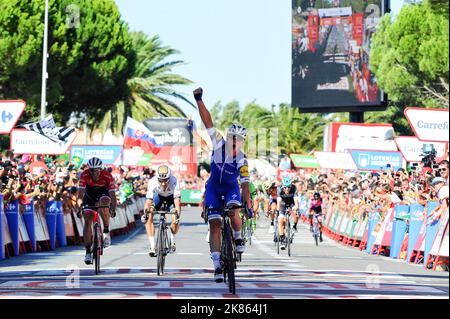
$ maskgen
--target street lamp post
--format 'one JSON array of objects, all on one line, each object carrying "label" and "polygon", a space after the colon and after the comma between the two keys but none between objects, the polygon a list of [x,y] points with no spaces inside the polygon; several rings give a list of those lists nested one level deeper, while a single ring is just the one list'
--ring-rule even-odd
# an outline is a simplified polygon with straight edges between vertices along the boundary
[{"label": "street lamp post", "polygon": [[44,30],[43,53],[43,59],[42,76],[42,80],[41,103],[41,120],[45,119],[46,111],[46,81],[48,76],[47,71],[47,57],[48,29],[48,0],[45,0],[45,11]]}]

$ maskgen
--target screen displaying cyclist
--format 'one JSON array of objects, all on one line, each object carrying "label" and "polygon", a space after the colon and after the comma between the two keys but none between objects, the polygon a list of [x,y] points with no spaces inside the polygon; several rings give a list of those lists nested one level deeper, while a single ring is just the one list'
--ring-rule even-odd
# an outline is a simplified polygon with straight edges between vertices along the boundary
[{"label": "screen displaying cyclist", "polygon": [[154,234],[155,234],[153,218],[154,216],[154,212],[161,209],[164,204],[168,208],[169,212],[176,211],[177,215],[172,215],[172,221],[170,229],[171,252],[175,252],[176,248],[175,241],[175,236],[178,232],[179,228],[179,220],[181,212],[181,205],[179,184],[176,177],[171,172],[170,168],[166,165],[162,165],[157,168],[155,176],[149,181],[146,198],[145,211],[141,221],[146,224],[146,229],[150,244],[149,257],[156,257],[155,240]]},{"label": "screen displaying cyclist", "polygon": [[[114,179],[110,172],[105,169],[101,160],[96,157],[92,157],[87,163],[88,168],[81,173],[80,177],[78,198],[77,203],[79,208],[86,207],[110,206],[110,209],[106,208],[99,208],[98,212],[103,221],[103,242],[105,248],[111,246],[111,238],[109,232],[109,226],[110,218],[115,216],[117,202],[115,193],[116,189]],[[85,221],[83,233],[84,242],[86,250],[85,263],[92,264],[92,256],[91,252],[92,238],[93,211],[90,209],[83,210],[84,220]]]},{"label": "screen displaying cyclist", "polygon": [[319,224],[320,234],[320,239],[321,243],[323,241],[322,236],[322,223],[323,219],[322,212],[323,201],[319,192],[314,193],[314,194],[310,204],[310,208],[309,209],[310,213],[309,218],[310,216],[310,229],[312,232],[313,228],[313,219],[315,215],[317,219]]},{"label": "screen displaying cyclist", "polygon": [[278,189],[277,194],[277,211],[279,212],[278,219],[278,233],[280,237],[281,244],[281,248],[283,251],[286,247],[286,239],[285,235],[286,229],[286,214],[289,208],[290,208],[294,216],[298,215],[297,214],[298,206],[298,198],[296,195],[297,191],[296,186],[292,184],[291,178],[286,176],[282,178],[281,185]]},{"label": "screen displaying cyclist", "polygon": [[270,217],[271,221],[268,232],[270,233],[274,233],[274,219],[276,214],[277,204],[277,189],[276,182],[274,181],[269,181],[265,183],[264,182],[265,200],[264,205],[264,209],[266,216],[266,217]]},{"label": "screen displaying cyclist", "polygon": [[[204,205],[205,209],[237,206],[241,206],[241,193],[238,182],[239,177],[242,190],[242,198],[249,211],[249,215],[252,215],[250,194],[249,187],[249,176],[247,159],[242,149],[246,136],[246,130],[241,124],[233,124],[228,128],[226,141],[214,127],[211,115],[202,100],[203,89],[199,88],[193,92],[199,111],[201,119],[207,130],[212,142],[213,150],[211,157],[211,173],[206,185]],[[221,262],[221,217],[220,212],[207,210],[207,217],[209,222],[210,234],[210,250],[214,268],[214,280],[217,282],[223,282],[223,266]],[[233,229],[235,244],[237,253],[243,253],[245,249],[245,244],[242,238],[242,223],[239,214],[239,210],[236,210],[230,214],[231,225]],[[250,218],[253,216],[246,216]]]}]

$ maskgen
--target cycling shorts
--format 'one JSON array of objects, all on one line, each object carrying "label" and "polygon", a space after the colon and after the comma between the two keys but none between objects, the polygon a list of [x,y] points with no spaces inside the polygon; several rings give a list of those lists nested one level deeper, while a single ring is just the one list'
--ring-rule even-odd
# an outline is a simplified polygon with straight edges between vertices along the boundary
[{"label": "cycling shorts", "polygon": [[85,207],[94,207],[98,205],[101,200],[105,200],[107,199],[111,200],[107,187],[88,187],[85,193],[83,198],[83,202],[82,206]]},{"label": "cycling shorts", "polygon": [[[233,184],[223,185],[212,183],[207,183],[205,190],[205,200],[204,205],[205,209],[212,208],[221,208],[225,206],[229,206],[233,205],[237,206],[241,206],[241,197],[239,185],[237,182]],[[211,211],[207,210],[208,214],[207,213],[208,220],[221,219],[220,211]],[[222,195],[225,198],[222,201]]]}]

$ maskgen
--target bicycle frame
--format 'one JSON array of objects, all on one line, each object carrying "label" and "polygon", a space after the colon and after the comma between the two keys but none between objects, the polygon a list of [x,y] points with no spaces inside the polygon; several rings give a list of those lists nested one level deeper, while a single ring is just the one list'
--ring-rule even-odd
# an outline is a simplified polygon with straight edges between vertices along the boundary
[{"label": "bicycle frame", "polygon": [[221,256],[224,266],[224,282],[226,282],[228,275],[229,293],[236,294],[235,279],[235,269],[237,268],[236,263],[237,260],[236,255],[236,251],[233,238],[231,223],[229,215],[230,212],[239,209],[246,209],[246,206],[231,206],[233,207],[215,208],[208,208],[208,211],[219,211],[221,216]]},{"label": "bicycle frame", "polygon": [[101,206],[83,206],[83,212],[88,211],[92,212],[93,216],[93,241],[91,250],[93,254],[95,271],[96,275],[100,273],[100,256],[103,255],[103,236],[100,218],[99,219],[99,214],[97,210],[102,208],[106,208],[110,209],[110,206],[101,205]]},{"label": "bicycle frame", "polygon": [[167,207],[165,205],[162,210],[152,212],[152,214],[160,215],[159,220],[158,235],[156,244],[157,250],[157,271],[158,277],[164,273],[165,261],[165,257],[169,251],[171,243],[170,244],[170,239],[167,233],[168,229],[168,225],[166,222],[166,215],[176,215],[176,213],[172,213],[167,211]]}]

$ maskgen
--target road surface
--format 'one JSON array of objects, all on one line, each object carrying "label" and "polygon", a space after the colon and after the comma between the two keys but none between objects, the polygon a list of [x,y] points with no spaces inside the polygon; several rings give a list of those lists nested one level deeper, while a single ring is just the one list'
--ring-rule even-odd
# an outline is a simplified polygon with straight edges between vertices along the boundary
[{"label": "road surface", "polygon": [[200,218],[200,209],[192,207],[184,209],[180,231],[176,239],[177,251],[166,258],[166,272],[164,276],[156,276],[156,258],[150,258],[147,253],[149,246],[144,227],[140,224],[134,231],[127,235],[113,238],[113,245],[105,251],[102,261],[103,272],[96,277],[93,267],[84,265],[84,248],[80,246],[60,248],[52,252],[29,254],[0,261],[0,298],[209,298],[358,298],[449,298],[449,278],[447,272],[425,270],[422,266],[408,264],[380,256],[370,256],[356,249],[346,247],[327,238],[317,248],[306,224],[299,225],[299,231],[295,236],[291,258],[284,251],[278,256],[271,236],[268,232],[269,222],[263,215],[258,222],[258,227],[252,245],[248,246],[242,262],[238,264],[237,277],[237,292],[235,296],[230,295],[224,283],[217,284],[212,279],[213,271],[206,239],[207,227]]}]

